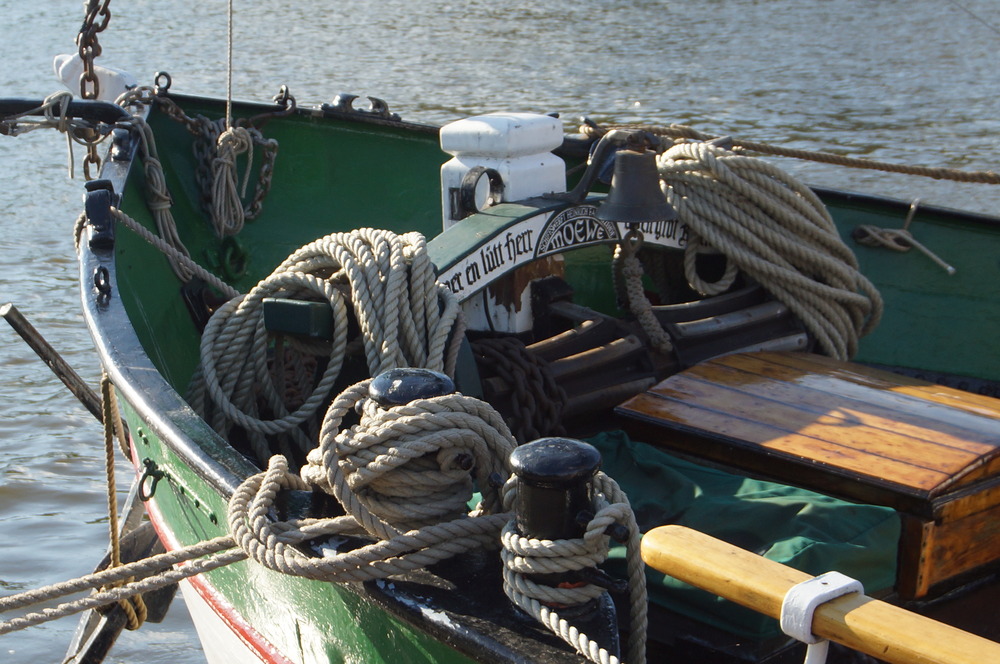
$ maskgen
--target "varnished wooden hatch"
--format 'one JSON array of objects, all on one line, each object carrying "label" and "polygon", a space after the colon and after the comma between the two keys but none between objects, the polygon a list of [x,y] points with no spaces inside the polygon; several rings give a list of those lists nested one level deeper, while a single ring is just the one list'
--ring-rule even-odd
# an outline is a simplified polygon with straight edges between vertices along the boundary
[{"label": "varnished wooden hatch", "polygon": [[932,588],[1000,560],[1000,401],[812,354],[771,352],[728,355],[701,363],[654,386],[617,408],[633,436],[684,454],[850,500],[895,507],[903,516],[898,589],[903,596],[924,597]]}]

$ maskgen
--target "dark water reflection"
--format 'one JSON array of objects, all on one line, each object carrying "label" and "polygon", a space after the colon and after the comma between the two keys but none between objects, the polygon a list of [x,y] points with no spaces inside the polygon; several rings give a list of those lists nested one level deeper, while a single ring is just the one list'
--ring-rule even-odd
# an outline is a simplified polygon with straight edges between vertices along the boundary
[{"label": "dark water reflection", "polygon": [[[581,114],[602,122],[686,123],[707,132],[901,163],[983,170],[997,166],[999,71],[997,34],[949,3],[926,0],[711,0],[699,2],[580,0],[485,2],[375,0],[237,2],[234,88],[237,97],[264,101],[287,83],[301,104],[322,103],[342,91],[379,96],[405,118],[436,123],[493,110],[559,111],[570,127]],[[0,326],[0,588],[5,592],[56,581],[89,571],[105,547],[100,429],[5,326]],[[15,140],[0,137],[0,282],[3,301],[13,301],[94,385],[98,369],[80,318],[70,229],[77,213],[82,183],[66,181],[64,141],[38,133]],[[171,72],[177,91],[218,96],[225,90],[225,1],[113,2],[111,25],[101,36],[104,64],[126,68],[147,83],[158,69]],[[79,2],[37,3],[0,0],[5,26],[0,45],[0,95],[42,97],[58,89],[50,72],[53,55],[71,51],[81,17]],[[932,181],[784,161],[784,167],[810,182],[994,213],[1000,212],[1000,188]],[[176,611],[163,626],[124,636],[112,662],[198,662],[199,655],[190,624]],[[53,661],[68,641],[75,621],[65,621],[0,638],[0,661]],[[991,0],[963,0],[965,6],[995,25],[1000,24],[1000,6]]]}]

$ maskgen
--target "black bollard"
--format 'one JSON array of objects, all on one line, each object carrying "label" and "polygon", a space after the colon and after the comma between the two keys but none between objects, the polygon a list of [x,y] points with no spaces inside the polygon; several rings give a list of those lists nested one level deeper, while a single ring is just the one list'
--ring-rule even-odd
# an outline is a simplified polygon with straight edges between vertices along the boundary
[{"label": "black bollard", "polygon": [[592,445],[566,438],[553,437],[540,439],[516,448],[510,458],[512,470],[519,479],[517,500],[514,508],[518,530],[526,537],[542,539],[567,539],[580,537],[584,532],[576,517],[581,513],[592,510],[591,492],[593,477],[600,468],[601,460],[599,452]]},{"label": "black bollard", "polygon": [[[525,537],[550,540],[579,538],[584,534],[586,520],[579,517],[593,512],[593,480],[601,464],[600,453],[593,446],[573,439],[553,437],[540,439],[516,448],[510,458],[512,470],[518,479],[518,490],[514,508],[517,531]],[[576,627],[596,641],[609,652],[617,656],[619,649],[617,612],[611,596],[606,592],[597,599],[574,607],[556,607],[564,618],[570,619]],[[532,576],[535,582],[552,586],[592,583],[608,588],[616,586],[615,581],[596,568],[567,573]]]},{"label": "black bollard", "polygon": [[414,400],[446,395],[456,392],[455,383],[445,374],[424,368],[396,368],[384,372],[373,378],[369,386],[369,396],[384,408],[407,404]]}]

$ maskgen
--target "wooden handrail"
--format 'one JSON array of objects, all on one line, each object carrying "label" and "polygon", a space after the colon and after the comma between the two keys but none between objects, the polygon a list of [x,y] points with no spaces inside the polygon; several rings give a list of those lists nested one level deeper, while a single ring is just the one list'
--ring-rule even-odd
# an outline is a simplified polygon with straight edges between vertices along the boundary
[{"label": "wooden handrail", "polygon": [[[816,636],[836,642],[890,663],[909,664],[981,664],[1000,661],[1000,644],[855,592],[823,604],[815,612],[812,630]],[[783,599],[789,588],[812,577],[807,574],[682,526],[668,525],[651,530],[642,540],[642,557],[648,565],[677,579],[774,618],[779,618]]]}]

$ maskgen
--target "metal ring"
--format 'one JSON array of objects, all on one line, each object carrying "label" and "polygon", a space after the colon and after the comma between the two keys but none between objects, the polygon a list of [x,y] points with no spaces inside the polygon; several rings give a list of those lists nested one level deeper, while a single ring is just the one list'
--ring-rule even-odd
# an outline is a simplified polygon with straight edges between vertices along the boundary
[{"label": "metal ring", "polygon": [[94,286],[97,292],[96,298],[99,305],[107,305],[111,297],[112,289],[110,275],[108,268],[102,265],[95,268],[93,278]]},{"label": "metal ring", "polygon": [[100,294],[109,296],[111,292],[110,274],[106,266],[97,266],[94,272],[94,286]]},{"label": "metal ring", "polygon": [[481,211],[476,202],[476,194],[479,180],[485,175],[488,179],[490,190],[489,196],[485,203],[484,208],[500,203],[504,192],[504,185],[500,173],[495,169],[476,166],[468,171],[463,178],[460,187],[460,204],[463,217]]},{"label": "metal ring", "polygon": [[634,225],[630,225],[627,232],[623,238],[623,242],[628,243],[630,249],[634,252],[642,248],[644,241],[644,234]]},{"label": "metal ring", "polygon": [[158,95],[167,93],[172,83],[172,79],[168,72],[161,71],[156,73],[154,80],[154,92]]}]

